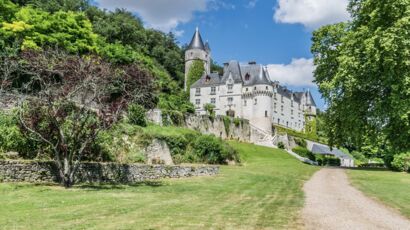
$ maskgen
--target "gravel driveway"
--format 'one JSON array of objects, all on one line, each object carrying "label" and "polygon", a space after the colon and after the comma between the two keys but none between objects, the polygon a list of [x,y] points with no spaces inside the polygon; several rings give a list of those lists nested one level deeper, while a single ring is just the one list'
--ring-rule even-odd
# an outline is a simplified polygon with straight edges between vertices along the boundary
[{"label": "gravel driveway", "polygon": [[395,211],[365,196],[359,191],[350,185],[346,174],[343,169],[335,168],[324,168],[319,171],[304,185],[304,189],[306,197],[306,201],[305,206],[302,212],[302,216],[305,229],[361,229],[359,230],[368,229],[400,229],[410,230],[410,221]]}]

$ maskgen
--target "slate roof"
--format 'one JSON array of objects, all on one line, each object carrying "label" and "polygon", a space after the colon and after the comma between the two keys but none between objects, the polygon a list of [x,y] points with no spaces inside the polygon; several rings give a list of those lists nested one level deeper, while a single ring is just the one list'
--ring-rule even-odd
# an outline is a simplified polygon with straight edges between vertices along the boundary
[{"label": "slate roof", "polygon": [[329,146],[316,143],[313,143],[310,151],[315,154],[328,155],[333,155],[340,158],[349,159],[354,159],[342,151],[336,148],[333,148],[331,151]]},{"label": "slate roof", "polygon": [[[267,72],[263,67],[262,65],[258,64],[249,64],[247,65],[240,65],[240,67],[242,75],[242,79],[244,83],[244,86],[258,85],[259,84],[271,85],[273,83],[269,80],[269,76]],[[247,74],[249,75],[249,79],[246,78]]]},{"label": "slate roof", "polygon": [[222,84],[221,79],[221,78],[218,73],[213,73],[209,74],[205,74],[197,81],[191,85],[191,88],[197,88],[204,87],[217,86]]},{"label": "slate roof", "polygon": [[222,82],[225,83],[231,78],[232,78],[234,83],[242,83],[242,77],[240,65],[238,61],[230,61],[228,65],[229,66],[224,67],[224,73],[222,77]]},{"label": "slate roof", "polygon": [[202,38],[199,31],[198,27],[197,27],[195,32],[188,47],[188,49],[198,49],[205,50],[205,46],[203,42]]}]

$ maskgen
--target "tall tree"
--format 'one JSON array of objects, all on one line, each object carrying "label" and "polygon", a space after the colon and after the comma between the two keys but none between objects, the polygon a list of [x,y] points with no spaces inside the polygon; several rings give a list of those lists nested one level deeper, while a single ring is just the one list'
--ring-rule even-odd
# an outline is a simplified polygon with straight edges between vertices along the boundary
[{"label": "tall tree", "polygon": [[192,64],[189,69],[187,78],[187,88],[189,89],[190,86],[198,80],[199,80],[204,73],[205,71],[204,65],[203,61],[199,60],[194,60]]},{"label": "tall tree", "polygon": [[381,151],[385,150],[393,154],[410,150],[410,21],[410,0],[351,0],[349,10],[352,16],[352,21],[323,27],[314,32],[312,50],[316,67],[315,80],[329,107],[326,117],[326,121],[329,126],[329,142],[341,145],[353,145],[359,147],[366,143],[371,143]]}]

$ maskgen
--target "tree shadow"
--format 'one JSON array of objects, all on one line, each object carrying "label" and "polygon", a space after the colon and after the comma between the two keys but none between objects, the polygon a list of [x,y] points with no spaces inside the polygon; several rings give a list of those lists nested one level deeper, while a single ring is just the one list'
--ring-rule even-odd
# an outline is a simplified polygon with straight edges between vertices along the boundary
[{"label": "tree shadow", "polygon": [[139,182],[127,184],[111,183],[110,183],[80,184],[74,185],[74,189],[95,190],[123,190],[132,187],[144,187],[142,186],[156,187],[165,186],[164,182],[160,181],[143,181]]},{"label": "tree shadow", "polygon": [[357,167],[355,168],[347,168],[348,170],[363,171],[387,171],[394,172],[394,171],[387,169],[389,168],[373,167],[367,167],[369,168],[364,167],[360,168],[361,167]]}]

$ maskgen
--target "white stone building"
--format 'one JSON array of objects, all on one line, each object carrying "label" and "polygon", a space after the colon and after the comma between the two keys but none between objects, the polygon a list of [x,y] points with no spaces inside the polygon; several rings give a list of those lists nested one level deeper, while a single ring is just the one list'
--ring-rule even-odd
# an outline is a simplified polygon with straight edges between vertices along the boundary
[{"label": "white stone building", "polygon": [[314,119],[316,115],[316,105],[309,91],[303,92],[293,92],[280,85],[278,81],[272,81],[265,67],[254,62],[250,62],[246,64],[242,64],[236,61],[232,61],[224,64],[223,75],[221,76],[217,73],[210,73],[210,62],[211,52],[208,44],[204,45],[198,29],[197,29],[185,54],[185,82],[187,82],[187,74],[194,60],[200,60],[204,62],[205,72],[201,78],[190,86],[190,101],[195,105],[197,114],[206,114],[204,107],[205,104],[211,104],[215,105],[215,111],[216,115],[225,115],[247,119],[249,120],[251,125],[268,132],[272,132],[272,124],[278,125],[299,131],[303,131],[306,123],[306,119]]}]

